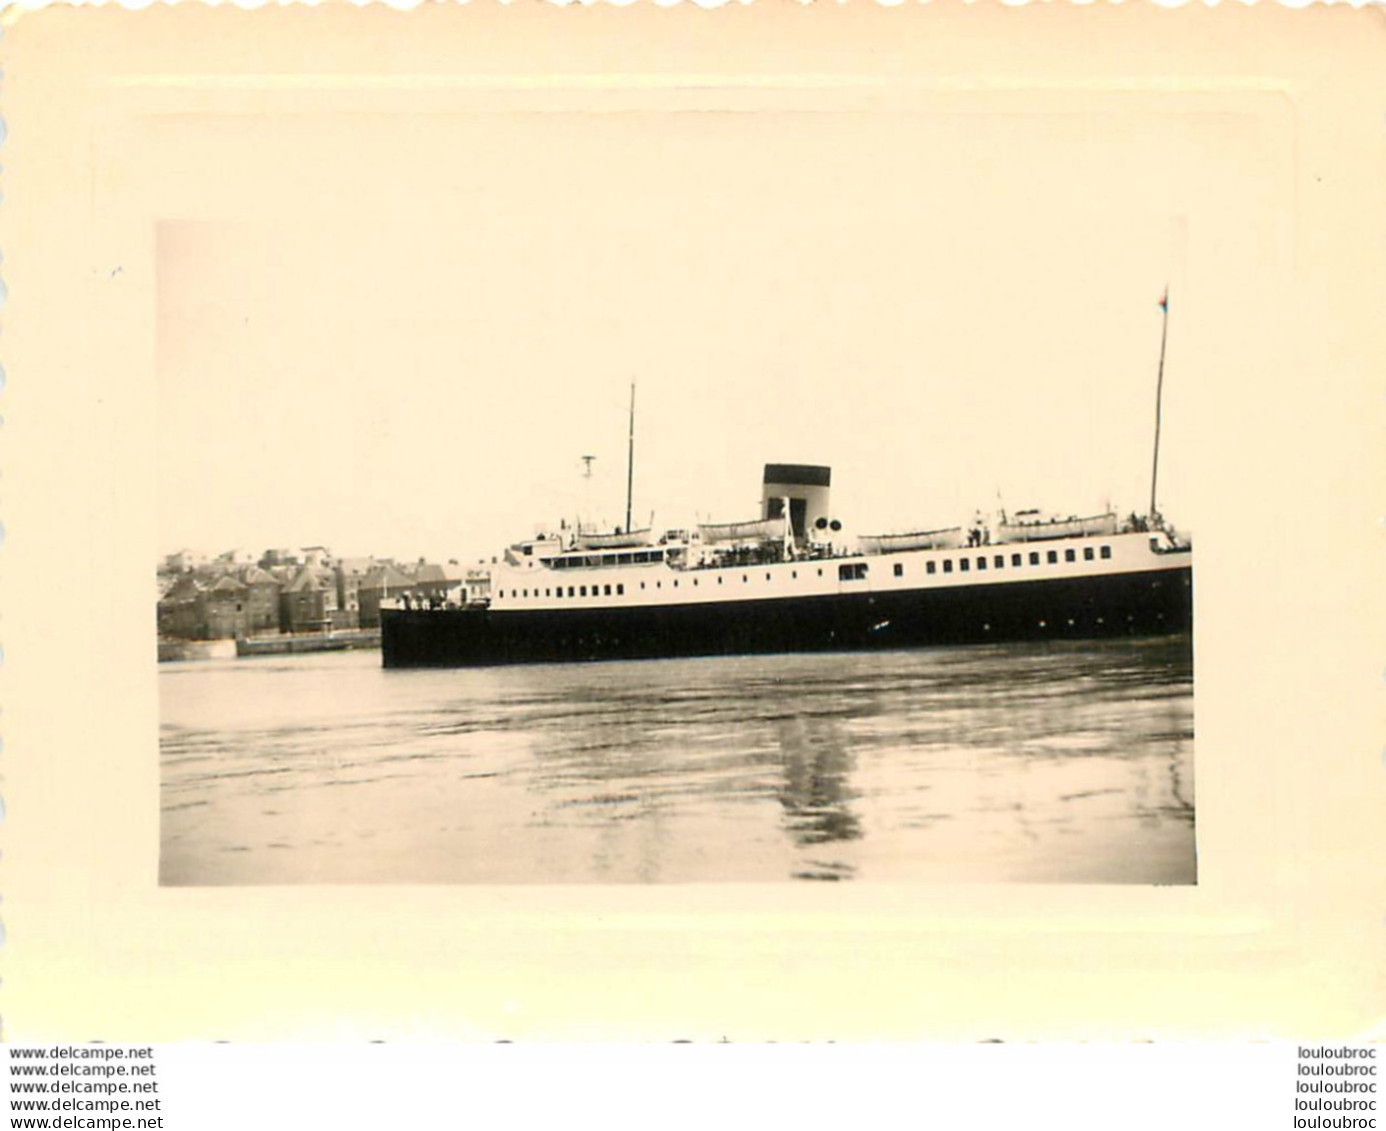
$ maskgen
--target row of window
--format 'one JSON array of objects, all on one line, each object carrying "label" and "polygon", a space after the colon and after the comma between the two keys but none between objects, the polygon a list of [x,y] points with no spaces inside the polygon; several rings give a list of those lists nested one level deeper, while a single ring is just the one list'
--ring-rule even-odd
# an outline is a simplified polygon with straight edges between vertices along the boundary
[{"label": "row of window", "polygon": [[542,560],[544,564],[556,569],[605,567],[621,565],[658,563],[664,559],[665,554],[664,550],[642,550],[615,554],[556,557]]},{"label": "row of window", "polygon": [[[613,584],[600,585],[594,585],[566,586],[566,597],[589,597],[589,590],[592,597],[613,595]],[[546,588],[543,592],[543,596],[561,598],[565,597],[565,590],[562,585],[555,588]],[[523,596],[528,599],[531,595],[531,589],[511,590],[511,598]],[[624,584],[618,583],[614,587],[616,595],[624,595]],[[540,590],[536,587],[533,591],[533,597],[540,597]],[[507,592],[501,589],[498,597],[504,598]]]},{"label": "row of window", "polygon": [[[1010,554],[1010,567],[1019,567],[1023,566],[1028,555],[1028,565],[1035,566],[1041,565],[1041,551],[1031,551],[1027,554],[1015,553]],[[1111,559],[1111,546],[1103,545],[1096,555],[1093,547],[1083,547],[1083,561],[1093,561],[1097,555],[1106,560]],[[1006,554],[996,554],[990,559],[992,568],[1001,569],[1006,567]],[[973,568],[973,559],[962,558],[957,561],[958,572],[967,572]],[[1059,550],[1044,551],[1044,561],[1048,564],[1057,564],[1059,560]],[[1070,563],[1078,561],[1076,548],[1070,548],[1063,551],[1063,560]],[[980,555],[975,558],[975,568],[980,571],[988,569],[988,556]],[[954,562],[949,558],[941,562],[942,572],[946,574],[954,572]],[[940,563],[929,560],[926,564],[926,573],[931,574],[938,572]],[[903,566],[899,562],[895,566],[895,576],[903,576]]]},{"label": "row of window", "polygon": [[[610,584],[602,585],[566,586],[567,598],[594,596],[612,596],[614,587]],[[512,589],[510,593],[511,598],[550,597],[562,598],[566,595],[563,585],[555,588],[546,588],[541,592],[539,588],[518,590]],[[624,584],[616,583],[615,588],[615,596],[624,595]],[[681,580],[676,578],[671,581],[672,588],[679,588]],[[699,586],[700,578],[692,577],[691,584],[695,587]],[[767,582],[773,580],[773,574],[768,571],[764,574]],[[720,575],[715,578],[718,585],[724,584],[725,578]],[[743,573],[741,579],[743,583],[749,583],[749,574]],[[662,580],[657,580],[653,582],[656,589],[662,588]],[[646,589],[646,581],[640,581],[638,587],[642,590]],[[506,591],[502,589],[497,595],[503,599],[506,595]],[[797,579],[799,571],[793,570],[790,577]],[[823,571],[820,567],[816,572],[819,577],[823,577]],[[865,565],[860,566],[864,575]]]},{"label": "row of window", "polygon": [[[957,559],[957,572],[970,572],[975,564],[976,570],[1003,569],[1007,566],[1006,554],[995,554],[989,559],[987,555]],[[613,585],[566,586],[566,598],[613,596]],[[863,580],[867,576],[868,562],[848,562],[838,566],[839,581]],[[1027,555],[1029,566],[1041,565],[1041,551],[1031,551],[1027,554],[1011,553],[1009,565],[1014,568],[1023,567]],[[944,574],[952,574],[955,568],[954,559],[945,559],[941,562],[934,560],[926,561],[926,574],[935,575],[941,569]],[[1083,547],[1083,560],[1091,561],[1100,556],[1104,561],[1111,558],[1111,547],[1103,544],[1096,553],[1092,547]],[[543,589],[542,596],[565,598],[565,586]],[[1044,551],[1044,560],[1049,564],[1058,564],[1059,550]],[[1063,551],[1063,561],[1077,562],[1077,549],[1070,548]],[[531,589],[511,590],[511,597],[531,597]],[[897,562],[893,568],[895,578],[904,576],[904,564]],[[624,585],[618,582],[614,587],[616,596],[624,595]],[[724,584],[724,577],[720,574],[715,578],[718,585]],[[749,583],[749,574],[742,573],[742,583]],[[774,575],[767,570],[764,578],[770,582]],[[691,578],[693,587],[699,586],[699,577]],[[798,569],[791,571],[791,578],[798,579]],[[679,587],[679,579],[674,579],[671,584],[675,588]],[[536,587],[532,593],[537,599],[541,594]],[[662,589],[662,581],[657,580],[654,587]],[[817,576],[823,576],[823,568],[817,568]],[[640,581],[640,589],[646,589],[646,582]],[[506,591],[500,590],[499,597],[504,599]]]}]

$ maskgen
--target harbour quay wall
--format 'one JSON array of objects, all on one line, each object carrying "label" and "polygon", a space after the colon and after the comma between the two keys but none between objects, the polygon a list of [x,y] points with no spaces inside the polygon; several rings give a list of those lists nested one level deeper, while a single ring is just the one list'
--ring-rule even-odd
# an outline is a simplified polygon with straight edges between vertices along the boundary
[{"label": "harbour quay wall", "polygon": [[235,654],[245,657],[251,656],[279,655],[380,647],[381,633],[379,629],[348,629],[314,633],[286,633],[268,636],[240,638],[235,643]]},{"label": "harbour quay wall", "polygon": [[158,659],[159,663],[233,658],[237,655],[236,642],[230,639],[217,639],[215,640],[160,640],[158,644]]}]

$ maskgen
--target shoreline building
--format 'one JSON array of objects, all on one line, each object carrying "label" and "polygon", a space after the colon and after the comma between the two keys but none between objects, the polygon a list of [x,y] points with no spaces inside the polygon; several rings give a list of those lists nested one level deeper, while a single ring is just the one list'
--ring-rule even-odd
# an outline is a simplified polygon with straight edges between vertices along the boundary
[{"label": "shoreline building", "polygon": [[334,619],[338,611],[338,596],[335,576],[330,571],[305,564],[281,594],[280,615],[281,631],[292,633],[307,632],[325,632],[334,627]]},{"label": "shoreline building", "polygon": [[362,628],[375,628],[380,626],[380,609],[383,601],[392,600],[406,593],[413,594],[415,581],[392,563],[379,563],[362,581],[358,587],[359,601],[359,623]]}]

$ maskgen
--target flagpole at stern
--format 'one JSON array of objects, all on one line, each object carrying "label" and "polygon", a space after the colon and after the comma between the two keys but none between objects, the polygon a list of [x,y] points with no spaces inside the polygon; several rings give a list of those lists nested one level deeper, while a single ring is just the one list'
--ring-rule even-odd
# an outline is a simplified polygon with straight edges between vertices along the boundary
[{"label": "flagpole at stern", "polygon": [[1158,470],[1161,421],[1161,405],[1163,376],[1168,324],[1168,285],[1159,303],[1163,314],[1161,342],[1157,378],[1157,391],[1155,413],[1154,451],[1153,456],[1151,490],[1149,514],[1152,519],[1158,517],[1156,506],[1156,493]]}]

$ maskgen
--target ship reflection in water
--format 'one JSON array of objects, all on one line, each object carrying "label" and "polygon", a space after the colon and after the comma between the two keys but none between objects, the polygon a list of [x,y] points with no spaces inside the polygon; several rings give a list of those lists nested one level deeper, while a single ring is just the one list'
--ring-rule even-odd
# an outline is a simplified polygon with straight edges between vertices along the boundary
[{"label": "ship reflection in water", "polygon": [[318,882],[493,883],[798,881],[1194,883],[1195,876],[1193,785],[1193,684],[1190,640],[1175,639],[460,670],[383,671],[374,652],[162,665],[162,883],[233,884]]}]

